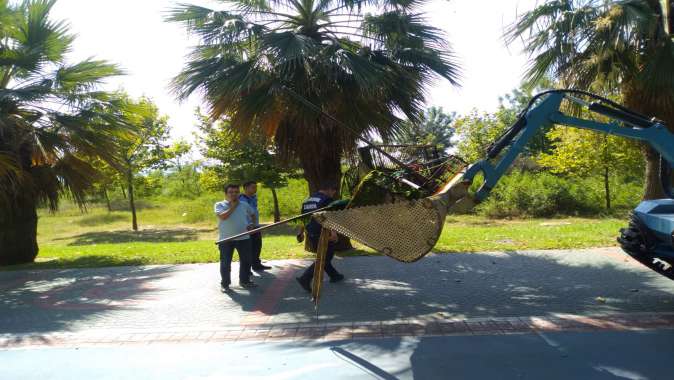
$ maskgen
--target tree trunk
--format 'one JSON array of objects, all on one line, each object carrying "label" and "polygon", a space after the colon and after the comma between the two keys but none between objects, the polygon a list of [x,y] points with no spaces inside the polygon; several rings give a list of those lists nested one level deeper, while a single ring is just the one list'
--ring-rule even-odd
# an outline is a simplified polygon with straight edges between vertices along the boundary
[{"label": "tree trunk", "polygon": [[37,232],[37,202],[32,194],[19,194],[15,202],[14,207],[1,211],[0,218],[0,265],[13,265],[33,262],[38,255]]},{"label": "tree trunk", "polygon": [[605,199],[606,205],[606,209],[609,210],[611,209],[611,200],[610,181],[609,183],[610,176],[609,167],[605,165],[604,177]]},{"label": "tree trunk", "polygon": [[120,186],[122,193],[124,199],[127,199],[127,195],[123,185],[121,183]]},{"label": "tree trunk", "polygon": [[[304,155],[300,155],[299,160],[304,173],[304,176],[308,183],[310,195],[318,191],[323,184],[328,184],[335,185],[339,189],[341,182],[341,152],[333,148],[322,150],[320,156]],[[353,249],[351,242],[346,236],[339,235],[339,239],[334,250],[339,251]],[[325,136],[324,141],[331,141],[330,136]]]},{"label": "tree trunk", "polygon": [[328,156],[318,156],[300,157],[300,166],[302,167],[304,175],[309,187],[309,192],[312,194],[320,190],[321,184],[333,184],[339,187],[341,176],[341,154],[333,154]]},{"label": "tree trunk", "polygon": [[[661,88],[662,91],[646,90],[646,86],[639,86],[635,81],[629,82],[628,80],[622,90],[626,106],[631,109],[644,115],[657,117],[664,121],[670,131],[674,132],[674,107],[670,106],[674,104],[674,100],[671,96],[671,90],[668,88]],[[659,154],[647,143],[643,143],[642,148],[646,162],[645,175],[644,193],[643,200],[657,199],[665,198],[659,171]]]},{"label": "tree trunk", "polygon": [[128,198],[132,215],[132,228],[134,231],[138,231],[137,217],[136,212],[133,189],[133,173],[130,169],[127,173]]},{"label": "tree trunk", "polygon": [[110,200],[107,192],[107,188],[105,187],[103,187],[103,194],[106,201],[107,208],[108,212],[111,212],[112,210]]},{"label": "tree trunk", "polygon": [[275,188],[271,186],[272,197],[273,195],[274,215],[274,222],[279,222],[280,220],[280,212],[277,194]]},{"label": "tree trunk", "polygon": [[644,200],[658,199],[667,198],[662,187],[662,182],[660,176],[660,154],[648,145],[644,145],[643,149],[646,161],[646,174],[644,196]]}]

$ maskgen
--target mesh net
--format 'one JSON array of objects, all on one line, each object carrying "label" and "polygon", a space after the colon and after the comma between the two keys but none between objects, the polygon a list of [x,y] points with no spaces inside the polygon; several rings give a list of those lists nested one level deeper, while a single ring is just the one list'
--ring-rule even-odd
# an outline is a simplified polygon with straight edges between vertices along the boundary
[{"label": "mesh net", "polygon": [[314,218],[326,228],[334,230],[394,259],[407,263],[417,261],[431,251],[437,242],[441,233],[447,213],[456,202],[465,197],[468,185],[457,180],[462,176],[459,175],[445,187],[444,191],[437,195],[417,200],[370,206],[359,207],[338,211],[329,211],[316,214]]}]

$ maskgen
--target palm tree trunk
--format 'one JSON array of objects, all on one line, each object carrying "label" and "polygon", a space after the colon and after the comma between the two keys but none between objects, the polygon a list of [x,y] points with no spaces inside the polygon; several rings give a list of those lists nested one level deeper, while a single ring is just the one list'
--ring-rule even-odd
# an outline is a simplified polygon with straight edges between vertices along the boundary
[{"label": "palm tree trunk", "polygon": [[279,222],[280,220],[280,212],[277,194],[275,188],[271,186],[272,197],[273,195],[274,215],[274,222]]},{"label": "palm tree trunk", "polygon": [[300,158],[300,165],[303,169],[304,175],[309,187],[309,192],[312,194],[320,190],[321,185],[326,184],[331,184],[339,186],[341,177],[340,157],[339,156],[335,158],[319,157],[312,157]]},{"label": "palm tree trunk", "polygon": [[[638,91],[641,87],[631,83],[626,85],[623,89],[625,104],[630,108],[645,115],[654,115],[664,120],[669,129],[674,132],[674,112],[666,107],[661,107],[645,94]],[[647,143],[643,143],[642,149],[646,163],[645,174],[644,195],[643,200],[658,199],[663,199],[665,195],[660,177],[660,155]],[[667,102],[662,103],[667,105]],[[648,99],[651,99],[650,103]]]},{"label": "palm tree trunk", "polygon": [[665,198],[666,196],[662,187],[662,182],[660,178],[660,155],[651,147],[646,144],[643,148],[646,161],[646,172],[644,196],[644,200],[659,199]]},{"label": "palm tree trunk", "polygon": [[136,212],[133,189],[133,173],[130,169],[127,172],[127,177],[128,197],[131,211],[132,215],[132,228],[134,231],[138,231],[137,217]]},{"label": "palm tree trunk", "polygon": [[[304,172],[304,176],[308,183],[310,194],[317,192],[325,184],[335,185],[339,189],[341,181],[341,152],[333,147],[333,149],[324,149],[320,158],[318,156],[302,155],[299,157],[300,165]],[[352,249],[353,247],[349,239],[343,235],[339,235],[339,241],[336,243],[335,250],[340,251]],[[331,141],[328,135],[323,141]]]},{"label": "palm tree trunk", "polygon": [[30,263],[34,261],[38,254],[37,233],[37,201],[31,194],[22,194],[16,200],[15,206],[7,210],[2,210],[2,215],[0,215],[0,265],[12,265],[17,264]]}]

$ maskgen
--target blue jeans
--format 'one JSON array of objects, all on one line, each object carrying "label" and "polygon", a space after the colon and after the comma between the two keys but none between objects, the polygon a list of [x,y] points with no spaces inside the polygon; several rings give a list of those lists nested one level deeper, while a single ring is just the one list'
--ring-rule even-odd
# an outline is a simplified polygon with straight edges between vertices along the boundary
[{"label": "blue jeans", "polygon": [[219,244],[220,258],[220,264],[221,284],[228,287],[231,283],[230,273],[231,271],[231,265],[234,249],[236,249],[238,253],[240,261],[239,276],[239,283],[248,283],[250,279],[252,247],[250,239],[246,239],[244,240],[237,240],[221,243]]},{"label": "blue jeans", "polygon": [[262,237],[260,232],[255,234],[251,234],[250,237],[252,250],[251,259],[251,265],[253,269],[257,269],[261,267],[262,263],[260,257],[262,245]]}]

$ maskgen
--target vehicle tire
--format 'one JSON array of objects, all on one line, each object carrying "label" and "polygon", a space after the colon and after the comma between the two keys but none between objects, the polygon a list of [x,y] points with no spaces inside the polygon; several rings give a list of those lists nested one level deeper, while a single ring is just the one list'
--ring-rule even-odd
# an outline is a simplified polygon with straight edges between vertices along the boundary
[{"label": "vehicle tire", "polygon": [[642,264],[660,274],[670,279],[674,280],[674,264],[657,256],[656,252],[657,240],[653,235],[638,217],[633,212],[630,217],[629,226],[620,230],[621,235],[617,239],[620,244],[622,249],[633,258]]}]

